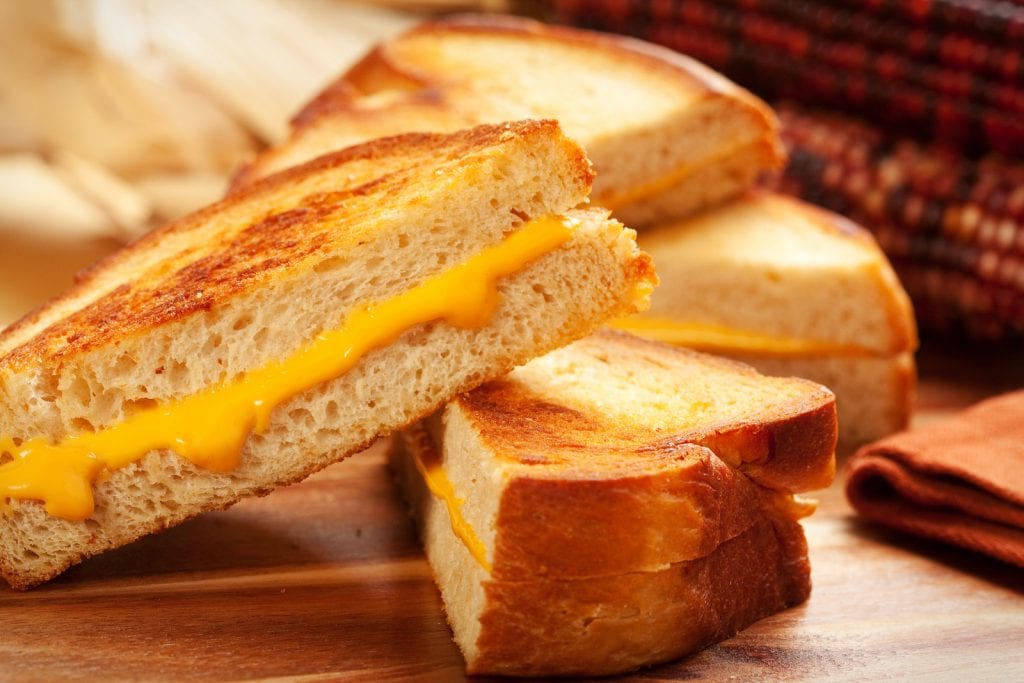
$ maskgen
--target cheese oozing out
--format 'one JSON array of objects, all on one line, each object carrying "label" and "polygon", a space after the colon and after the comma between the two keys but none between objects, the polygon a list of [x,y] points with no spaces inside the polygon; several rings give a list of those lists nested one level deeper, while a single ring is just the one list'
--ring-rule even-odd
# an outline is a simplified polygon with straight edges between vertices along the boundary
[{"label": "cheese oozing out", "polygon": [[12,458],[0,467],[0,502],[16,499],[42,501],[48,514],[71,520],[83,520],[94,512],[93,483],[101,474],[122,468],[155,451],[172,451],[200,467],[215,472],[228,472],[238,466],[249,433],[263,433],[275,408],[292,397],[346,373],[367,353],[392,342],[409,328],[439,319],[464,329],[485,327],[498,304],[497,280],[521,270],[525,265],[569,241],[579,221],[559,215],[530,220],[505,239],[445,272],[387,300],[365,304],[351,310],[338,328],[324,332],[291,355],[195,394],[139,410],[119,423],[93,431],[75,434],[55,443],[41,437],[21,441],[0,434],[0,456],[7,452]]},{"label": "cheese oozing out", "polygon": [[[479,565],[487,572],[491,571],[492,566],[487,557],[486,547],[462,513],[462,507],[464,500],[457,495],[454,487],[444,469],[439,454],[435,448],[425,447],[423,443],[411,443],[407,439],[406,444],[409,455],[432,496],[445,505],[452,531]],[[430,438],[427,434],[421,437]]]},{"label": "cheese oozing out", "polygon": [[[459,495],[445,470],[443,458],[431,432],[420,424],[406,430],[400,438],[404,454],[413,465],[430,495],[444,507],[451,531],[470,555],[484,571],[490,574],[493,568],[486,546],[462,511],[466,499]],[[792,494],[765,491],[765,502],[778,513],[795,521],[811,515],[817,507],[816,501]]]},{"label": "cheese oozing out", "polygon": [[716,352],[749,352],[775,356],[827,355],[852,356],[862,356],[871,355],[871,351],[859,346],[819,340],[774,336],[758,332],[699,322],[687,322],[647,316],[636,316],[613,321],[610,326],[658,341],[703,351]]}]

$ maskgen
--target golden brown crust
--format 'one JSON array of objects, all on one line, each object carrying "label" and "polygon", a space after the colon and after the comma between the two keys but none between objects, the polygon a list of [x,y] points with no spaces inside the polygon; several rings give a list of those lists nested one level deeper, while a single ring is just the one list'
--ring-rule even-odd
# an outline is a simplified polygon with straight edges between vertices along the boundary
[{"label": "golden brown crust", "polygon": [[[405,436],[391,456],[414,505],[451,622],[471,673],[529,676],[614,674],[685,655],[735,633],[759,618],[805,600],[810,589],[806,542],[795,518],[807,513],[784,490],[822,485],[832,474],[836,427],[833,396],[825,390],[802,380],[765,378],[744,365],[603,330],[461,396],[431,421],[433,443],[423,444],[426,428]],[[489,552],[489,563],[477,562],[454,534],[447,506],[429,493],[407,458],[418,449],[440,459],[460,505],[461,523],[469,524]],[[687,404],[710,403],[683,417]],[[734,402],[752,408],[732,411]]]},{"label": "golden brown crust", "polygon": [[892,348],[894,352],[905,351],[915,352],[919,345],[915,316],[911,301],[889,265],[883,254],[881,260],[873,273],[878,289],[890,294],[885,301],[887,317],[889,321],[889,327],[893,336]]},{"label": "golden brown crust", "polygon": [[577,467],[563,476],[535,477],[520,472],[509,481],[501,498],[492,573],[493,579],[512,581],[579,579],[656,570],[670,564],[705,557],[722,543],[746,531],[755,523],[766,503],[765,493],[742,474],[726,465],[707,449],[687,443],[646,458],[623,453],[618,466],[606,469],[581,453]]},{"label": "golden brown crust", "polygon": [[659,570],[572,581],[547,580],[539,576],[529,581],[486,581],[487,602],[475,657],[466,662],[469,674],[508,674],[521,676],[614,674],[681,657],[729,637],[759,619],[806,600],[810,592],[810,571],[802,528],[796,523],[771,512],[759,518],[750,528],[698,560],[676,564]]},{"label": "golden brown crust", "polygon": [[428,87],[427,81],[395,66],[384,43],[375,47],[303,107],[291,120],[293,132],[307,128],[320,118],[342,112],[357,116],[379,116],[379,112],[366,110],[352,105],[360,97],[374,92],[392,90],[403,92],[401,106],[424,104],[429,107],[444,106],[445,98],[441,93]]},{"label": "golden brown crust", "polygon": [[[834,395],[816,384],[793,378],[763,378],[764,383],[797,388],[795,397],[762,406],[750,417],[690,425],[618,423],[597,410],[584,411],[579,405],[558,404],[539,395],[512,376],[485,384],[456,402],[474,424],[484,442],[499,455],[528,467],[531,477],[557,479],[592,476],[592,470],[603,468],[608,472],[650,468],[663,459],[676,457],[682,448],[691,445],[706,446],[762,485],[789,492],[804,491],[828,486],[834,474],[834,452],[837,430]],[[588,353],[608,364],[637,353],[648,354],[670,374],[674,365],[698,362],[712,379],[717,373],[748,378],[761,377],[747,365],[604,329],[580,343],[589,345]]]},{"label": "golden brown crust", "polygon": [[825,488],[832,483],[835,472],[835,451],[838,435],[835,400],[812,407],[798,414],[761,424],[748,424],[734,430],[707,436],[701,441],[722,458],[739,460],[741,471],[762,486],[787,493],[794,493]]},{"label": "golden brown crust", "polygon": [[420,72],[406,61],[395,57],[393,46],[409,38],[423,36],[442,36],[448,33],[488,35],[502,34],[577,46],[583,49],[615,53],[618,58],[634,61],[640,69],[661,72],[693,89],[737,98],[761,114],[765,128],[775,130],[778,126],[775,116],[763,102],[744,89],[693,59],[667,48],[622,36],[551,25],[520,17],[496,15],[462,14],[420,24],[391,41],[379,45],[303,108],[291,121],[296,128],[305,127],[324,114],[350,108],[353,96],[384,90],[420,90],[419,97],[442,99],[437,88],[441,85],[434,74]]},{"label": "golden brown crust", "polygon": [[[439,167],[470,165],[475,155],[481,164],[490,148],[514,139],[561,135],[554,121],[526,121],[501,125],[484,125],[452,135],[409,134],[378,140],[325,156],[243,188],[220,202],[156,230],[80,274],[72,288],[0,334],[0,367],[17,367],[40,363],[49,365],[204,311],[287,273],[304,269],[320,254],[345,251],[376,228],[367,211],[374,203],[404,196],[413,204],[418,165],[428,158]],[[563,146],[573,154],[578,183],[589,185],[593,175],[583,150],[563,137]]]},{"label": "golden brown crust", "polygon": [[[761,170],[769,171],[780,167],[785,155],[778,138],[779,122],[769,107],[749,92],[692,59],[668,49],[626,37],[550,25],[519,17],[488,15],[460,15],[423,23],[400,35],[378,45],[319,94],[292,119],[292,140],[263,152],[236,175],[232,186],[237,187],[310,155],[310,149],[337,148],[358,140],[404,130],[455,130],[484,121],[497,121],[510,117],[509,111],[522,111],[523,93],[506,84],[503,90],[494,88],[499,79],[468,73],[441,71],[432,61],[429,47],[421,60],[407,53],[416,40],[433,38],[441,46],[446,36],[461,35],[513,39],[538,46],[573,47],[585,58],[591,55],[604,59],[613,54],[616,61],[646,75],[657,75],[665,91],[682,95],[696,113],[701,103],[722,102],[737,119],[737,136],[759,136],[769,148]],[[647,170],[656,176],[638,179],[646,184],[678,169]],[[556,118],[560,102],[548,102],[539,111]],[[607,169],[617,158],[600,159]],[[624,137],[635,132],[624,130]],[[706,112],[695,116],[712,116]]]}]

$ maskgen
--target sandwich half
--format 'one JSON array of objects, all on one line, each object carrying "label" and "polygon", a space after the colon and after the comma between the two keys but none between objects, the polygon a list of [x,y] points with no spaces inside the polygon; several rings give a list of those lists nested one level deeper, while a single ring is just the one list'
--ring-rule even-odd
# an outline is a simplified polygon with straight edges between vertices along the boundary
[{"label": "sandwich half", "polygon": [[262,154],[236,178],[239,185],[331,150],[385,135],[417,130],[452,131],[478,123],[492,123],[518,118],[554,118],[585,147],[597,171],[592,200],[635,228],[677,216],[737,194],[764,172],[777,168],[783,160],[776,117],[763,102],[708,68],[673,51],[636,40],[544,24],[525,19],[496,16],[459,16],[425,23],[376,47],[301,111],[294,120],[291,139]]},{"label": "sandwich half", "polygon": [[416,134],[385,139],[320,158],[247,187],[219,203],[159,229],[85,272],[70,290],[0,334],[0,569],[10,585],[22,589],[50,578],[83,558],[279,485],[292,483],[436,409],[452,396],[585,334],[609,316],[643,308],[655,278],[647,257],[637,250],[633,233],[600,211],[571,211],[587,197],[592,175],[585,153],[550,121],[525,121],[443,135]]},{"label": "sandwich half", "polygon": [[812,508],[792,494],[827,486],[833,477],[836,428],[834,397],[827,389],[803,379],[764,377],[742,364],[607,330],[553,352],[453,400],[444,409],[396,437],[390,462],[416,518],[455,638],[464,655],[469,673],[528,676],[613,674],[683,656],[729,636],[758,619],[806,600],[811,589],[804,532],[796,520]]},{"label": "sandwich half", "polygon": [[663,283],[648,312],[614,325],[641,335],[742,360],[769,374],[803,376],[828,386],[837,396],[841,445],[852,447],[904,428],[909,421],[915,381],[916,328],[909,300],[886,258],[869,233],[844,218],[794,199],[766,192],[752,192],[734,202],[644,233],[642,244],[653,256]]}]

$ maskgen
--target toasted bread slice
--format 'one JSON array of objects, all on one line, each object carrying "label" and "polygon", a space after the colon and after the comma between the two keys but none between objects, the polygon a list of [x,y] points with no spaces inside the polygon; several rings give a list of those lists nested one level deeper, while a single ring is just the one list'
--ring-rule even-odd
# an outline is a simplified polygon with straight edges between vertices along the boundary
[{"label": "toasted bread slice", "polygon": [[72,289],[0,335],[0,500],[10,499],[0,523],[0,569],[12,586],[23,588],[47,579],[87,556],[305,476],[370,444],[374,439],[431,412],[452,396],[587,333],[610,314],[642,308],[654,278],[648,259],[636,249],[633,233],[598,211],[566,212],[585,198],[592,175],[582,149],[562,135],[556,123],[528,121],[444,135],[406,135],[348,149],[259,182],[219,203],[160,229],[87,271]]},{"label": "toasted bread slice", "polygon": [[554,118],[586,148],[597,172],[592,201],[611,209],[629,225],[640,226],[680,215],[733,195],[750,186],[759,174],[777,168],[783,161],[776,118],[764,103],[703,65],[670,50],[631,39],[554,26],[511,17],[461,16],[428,22],[378,46],[312,102],[295,118],[291,140],[260,155],[236,180],[239,185],[333,149],[385,135],[414,130],[452,131],[476,123],[504,121],[513,118]]},{"label": "toasted bread slice", "polygon": [[841,217],[795,199],[756,190],[736,201],[643,233],[642,245],[654,258],[663,282],[647,313],[616,325],[635,333],[742,360],[767,373],[802,376],[828,385],[837,395],[841,443],[852,446],[901,429],[907,424],[914,387],[913,351],[918,343],[911,304],[887,259],[868,232]]},{"label": "toasted bread slice", "polygon": [[810,588],[803,533],[793,519],[808,511],[790,494],[829,485],[833,475],[836,426],[834,397],[828,390],[805,380],[764,377],[741,364],[606,330],[536,360],[455,400],[424,423],[401,434],[391,460],[417,519],[456,639],[466,657],[469,672],[523,675],[610,674],[677,657],[730,635],[760,617],[806,599]]}]

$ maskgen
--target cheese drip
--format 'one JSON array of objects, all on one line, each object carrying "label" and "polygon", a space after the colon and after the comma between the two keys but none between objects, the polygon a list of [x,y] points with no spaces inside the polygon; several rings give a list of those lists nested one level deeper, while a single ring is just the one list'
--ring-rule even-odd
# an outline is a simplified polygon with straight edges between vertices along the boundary
[{"label": "cheese drip", "polygon": [[699,322],[682,322],[655,317],[638,316],[612,321],[611,326],[646,338],[704,351],[717,352],[750,352],[778,356],[789,356],[823,354],[847,356],[862,356],[871,355],[871,351],[859,346],[819,340],[774,336],[762,333]]},{"label": "cheese drip", "polygon": [[198,393],[138,411],[117,424],[96,431],[76,434],[56,443],[40,437],[21,442],[0,435],[0,454],[9,453],[14,458],[0,467],[0,498],[41,500],[48,514],[71,520],[85,520],[94,511],[93,483],[101,474],[127,466],[153,451],[170,450],[200,467],[215,472],[229,472],[237,466],[248,435],[265,431],[274,408],[300,393],[345,374],[370,350],[387,345],[412,326],[440,319],[462,328],[478,328],[486,325],[498,304],[497,279],[511,274],[569,240],[578,221],[566,217],[552,216],[530,221],[499,244],[489,248],[440,275],[390,299],[352,309],[338,329],[324,332],[290,356]]},{"label": "cheese drip", "polygon": [[411,432],[404,442],[410,455],[432,496],[444,504],[453,532],[481,567],[486,571],[490,572],[490,563],[487,559],[487,550],[471,525],[462,514],[463,500],[456,495],[455,487],[445,473],[436,450],[425,441],[431,437],[421,428],[414,428],[415,433]]}]

